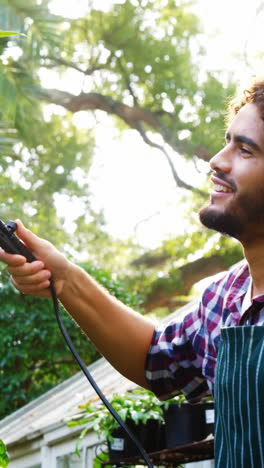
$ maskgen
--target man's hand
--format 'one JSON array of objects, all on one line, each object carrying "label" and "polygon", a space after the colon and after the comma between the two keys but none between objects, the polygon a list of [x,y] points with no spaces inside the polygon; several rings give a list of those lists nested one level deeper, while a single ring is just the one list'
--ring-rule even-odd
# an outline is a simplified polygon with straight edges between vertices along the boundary
[{"label": "man's hand", "polygon": [[16,233],[19,237],[38,260],[28,264],[24,256],[6,253],[0,248],[0,260],[8,265],[8,270],[11,275],[11,279],[16,288],[23,293],[41,297],[49,297],[50,293],[49,289],[51,275],[53,279],[57,294],[61,294],[71,263],[49,242],[40,238],[24,227],[21,221],[17,220],[17,229]]}]

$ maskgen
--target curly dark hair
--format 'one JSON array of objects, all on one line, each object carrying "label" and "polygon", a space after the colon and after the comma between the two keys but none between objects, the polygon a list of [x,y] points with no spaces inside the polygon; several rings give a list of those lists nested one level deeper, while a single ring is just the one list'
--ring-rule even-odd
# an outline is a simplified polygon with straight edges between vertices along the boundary
[{"label": "curly dark hair", "polygon": [[227,109],[226,118],[226,124],[230,123],[241,108],[248,103],[256,104],[258,108],[260,113],[260,117],[264,120],[264,78],[260,79],[254,79],[250,86],[237,95],[237,96],[230,101]]}]

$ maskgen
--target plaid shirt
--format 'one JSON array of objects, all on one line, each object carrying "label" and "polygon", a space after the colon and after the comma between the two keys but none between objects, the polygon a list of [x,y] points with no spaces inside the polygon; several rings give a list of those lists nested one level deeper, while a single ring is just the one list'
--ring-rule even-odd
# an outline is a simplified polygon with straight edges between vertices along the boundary
[{"label": "plaid shirt", "polygon": [[[264,325],[264,308],[257,313],[244,315],[251,303],[248,289],[252,282],[246,262],[242,262],[229,271],[222,274],[204,291],[201,300],[196,309],[189,313],[179,322],[175,320],[166,326],[162,325],[156,327],[146,361],[146,377],[153,392],[161,399],[167,399],[183,392],[190,402],[198,402],[202,397],[213,393],[217,353],[219,348],[221,327],[240,326],[242,315],[244,323],[254,325]],[[264,295],[257,297],[258,302],[264,301]]]}]

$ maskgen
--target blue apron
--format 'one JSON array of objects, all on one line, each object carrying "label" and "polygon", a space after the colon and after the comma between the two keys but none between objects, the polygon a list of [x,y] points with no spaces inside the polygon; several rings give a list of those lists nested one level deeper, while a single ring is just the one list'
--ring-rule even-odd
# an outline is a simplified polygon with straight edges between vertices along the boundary
[{"label": "blue apron", "polygon": [[[215,390],[215,468],[264,468],[264,326],[253,326],[245,325],[241,326],[224,328],[221,331],[221,340],[217,360]],[[264,306],[258,303],[258,309]]]}]

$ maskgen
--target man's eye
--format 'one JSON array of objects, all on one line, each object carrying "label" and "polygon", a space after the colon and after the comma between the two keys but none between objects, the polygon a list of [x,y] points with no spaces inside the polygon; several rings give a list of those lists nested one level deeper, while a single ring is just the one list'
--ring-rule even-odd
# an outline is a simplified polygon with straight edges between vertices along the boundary
[{"label": "man's eye", "polygon": [[241,147],[240,149],[243,154],[252,155],[252,152],[246,148],[245,147]]}]

